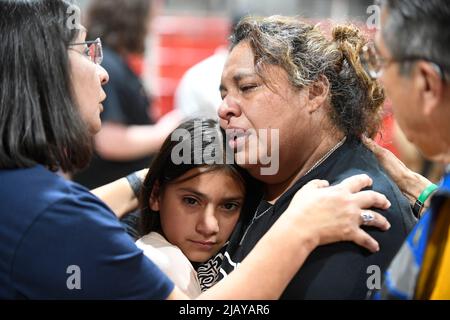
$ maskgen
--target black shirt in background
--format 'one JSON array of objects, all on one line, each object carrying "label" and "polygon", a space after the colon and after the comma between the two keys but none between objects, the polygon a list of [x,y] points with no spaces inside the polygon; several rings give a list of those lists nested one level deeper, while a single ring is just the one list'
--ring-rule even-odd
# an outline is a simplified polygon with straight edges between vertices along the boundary
[{"label": "black shirt in background", "polygon": [[[235,264],[241,262],[286,209],[296,192],[308,182],[315,179],[326,179],[332,184],[336,184],[351,176],[364,173],[369,175],[373,180],[372,189],[386,195],[392,205],[387,211],[376,210],[384,215],[389,221],[392,227],[389,231],[383,232],[373,228],[366,228],[367,232],[379,242],[381,251],[372,255],[368,250],[349,242],[343,242],[319,247],[313,251],[283,293],[281,299],[365,299],[369,291],[367,282],[373,271],[368,271],[369,266],[379,266],[382,276],[416,221],[407,200],[380,166],[372,153],[358,141],[348,140],[318,167],[308,174],[300,179],[272,205],[263,200],[250,222],[239,224],[232,236],[222,266],[222,271],[228,273],[233,270]],[[284,243],[273,243],[274,251]]]},{"label": "black shirt in background", "polygon": [[[104,58],[101,66],[109,73],[109,82],[103,87],[107,96],[103,104],[104,110],[101,115],[102,123],[109,122],[121,124],[126,126],[137,125],[147,125],[153,123],[149,117],[148,112],[150,105],[150,101],[145,89],[139,77],[130,69],[125,61],[115,52],[105,47],[103,50]],[[99,154],[95,153],[89,166],[81,172],[77,173],[74,178],[75,181],[90,189],[106,184],[125,176],[132,172],[149,167],[151,159],[150,155],[139,159],[135,159],[131,161],[112,161],[102,158]]]}]

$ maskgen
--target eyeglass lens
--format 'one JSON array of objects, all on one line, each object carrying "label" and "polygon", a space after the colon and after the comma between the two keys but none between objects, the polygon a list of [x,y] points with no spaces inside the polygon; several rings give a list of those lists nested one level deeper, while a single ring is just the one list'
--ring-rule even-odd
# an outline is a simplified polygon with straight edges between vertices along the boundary
[{"label": "eyeglass lens", "polygon": [[103,55],[101,43],[99,39],[97,39],[96,42],[92,43],[88,48],[89,54],[90,60],[98,64],[102,63]]}]

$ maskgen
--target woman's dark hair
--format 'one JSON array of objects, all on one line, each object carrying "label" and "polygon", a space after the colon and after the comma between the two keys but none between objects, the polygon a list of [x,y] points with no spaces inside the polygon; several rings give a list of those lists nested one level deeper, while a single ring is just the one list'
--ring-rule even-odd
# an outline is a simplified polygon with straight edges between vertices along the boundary
[{"label": "woman's dark hair", "polygon": [[336,126],[350,138],[357,138],[364,134],[372,136],[378,132],[384,100],[384,93],[379,83],[373,80],[365,72],[359,59],[359,53],[361,49],[367,42],[363,34],[355,25],[339,25],[334,27],[332,31],[333,41],[328,40],[317,26],[311,25],[293,17],[272,16],[264,18],[246,17],[237,26],[231,38],[232,48],[242,41],[248,41],[254,53],[256,70],[264,80],[263,71],[266,65],[277,65],[285,70],[292,85],[298,88],[309,86],[325,75],[330,85],[329,103],[331,107],[331,113],[330,117]]},{"label": "woman's dark hair", "polygon": [[137,54],[143,54],[145,50],[145,40],[147,35],[152,6],[152,0],[91,0],[90,6],[88,7],[86,24],[89,31],[88,37],[91,39],[101,38],[103,44],[122,55],[130,53]]},{"label": "woman's dark hair", "polygon": [[84,167],[90,159],[92,151],[92,139],[86,124],[82,120],[72,92],[68,54],[68,47],[76,38],[80,29],[70,28],[67,19],[73,19],[73,10],[69,10],[71,3],[63,0],[24,0],[20,1],[2,0],[0,6],[0,168],[5,169],[30,167],[40,164],[54,170],[61,169],[67,172]]},{"label": "woman's dark hair", "polygon": [[[159,195],[163,191],[166,186],[175,181],[181,182],[177,179],[192,169],[201,167],[206,169],[201,174],[208,172],[219,170],[226,170],[233,176],[241,181],[246,191],[245,200],[241,212],[240,219],[245,219],[245,213],[254,211],[262,193],[262,184],[248,174],[245,170],[234,164],[226,164],[226,153],[225,134],[216,121],[208,119],[192,119],[181,124],[174,132],[182,134],[182,142],[180,142],[174,134],[168,136],[162,146],[160,151],[150,166],[149,172],[144,181],[139,200],[141,212],[140,227],[140,231],[141,235],[145,235],[153,231],[160,231],[160,220],[159,213],[154,211],[149,208],[149,201],[155,187],[157,186]],[[220,160],[213,164],[209,161],[207,156],[203,157],[204,151],[208,149],[218,153],[212,155],[214,159]],[[178,152],[177,145],[188,143],[191,147],[183,149]],[[184,155],[182,150],[190,150],[190,154]],[[178,159],[174,159],[179,157],[183,159],[182,164]],[[187,179],[193,178],[198,175],[193,175],[186,178]],[[202,159],[198,159],[198,155],[202,155]]]}]

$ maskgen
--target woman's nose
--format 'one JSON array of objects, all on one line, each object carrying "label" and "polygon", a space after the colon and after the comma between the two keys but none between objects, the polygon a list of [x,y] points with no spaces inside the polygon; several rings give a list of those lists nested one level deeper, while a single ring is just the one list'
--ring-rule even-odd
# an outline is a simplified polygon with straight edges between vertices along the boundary
[{"label": "woman's nose", "polygon": [[220,106],[219,105],[218,113],[219,117],[223,120],[229,122],[232,117],[239,117],[241,114],[241,110],[238,103],[232,98],[227,96],[222,102]]},{"label": "woman's nose", "polygon": [[102,86],[108,83],[109,79],[109,75],[107,71],[100,65],[97,65],[98,71],[98,73],[100,80]]}]

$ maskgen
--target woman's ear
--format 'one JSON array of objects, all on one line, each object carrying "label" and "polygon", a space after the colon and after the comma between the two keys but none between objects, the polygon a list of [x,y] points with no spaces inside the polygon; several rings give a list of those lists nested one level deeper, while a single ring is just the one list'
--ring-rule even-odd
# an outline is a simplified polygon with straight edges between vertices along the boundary
[{"label": "woman's ear", "polygon": [[309,101],[308,108],[310,113],[317,111],[324,103],[328,99],[330,87],[330,84],[327,77],[321,75],[317,81],[310,85],[309,90]]},{"label": "woman's ear", "polygon": [[150,197],[149,202],[149,206],[152,211],[160,211],[160,186],[158,181],[156,181],[153,187]]}]

